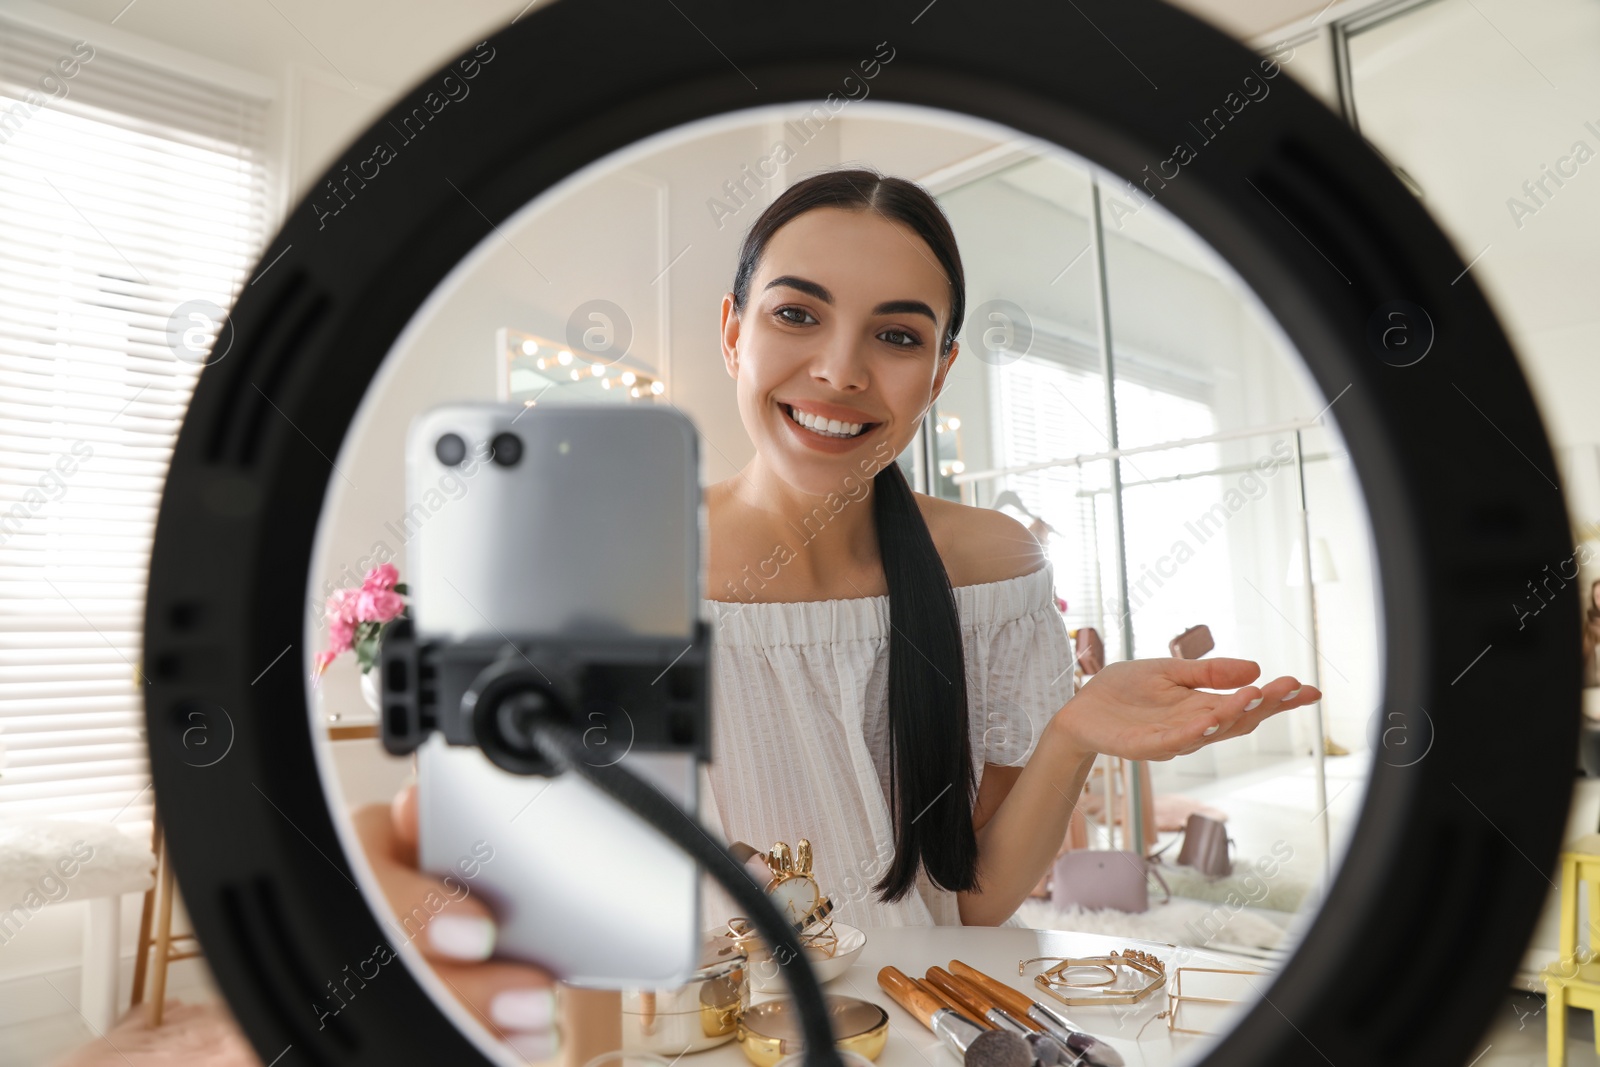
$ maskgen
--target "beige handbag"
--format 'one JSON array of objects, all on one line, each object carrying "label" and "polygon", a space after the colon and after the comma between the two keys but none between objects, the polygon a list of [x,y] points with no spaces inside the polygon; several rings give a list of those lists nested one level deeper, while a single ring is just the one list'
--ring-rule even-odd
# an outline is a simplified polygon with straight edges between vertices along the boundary
[{"label": "beige handbag", "polygon": [[1071,632],[1075,646],[1074,655],[1078,669],[1086,679],[1104,669],[1105,655],[1103,642],[1095,627],[1081,627]]},{"label": "beige handbag", "polygon": [[1171,900],[1171,892],[1154,861],[1132,851],[1084,849],[1068,851],[1057,858],[1052,875],[1051,904],[1058,909],[1077,907],[1085,910],[1110,909],[1132,913],[1142,913],[1149,909],[1148,878],[1154,875],[1167,895],[1164,904]]},{"label": "beige handbag", "polygon": [[1201,624],[1189,628],[1169,642],[1169,654],[1175,658],[1186,659],[1198,659],[1215,648],[1209,626]]},{"label": "beige handbag", "polygon": [[1183,841],[1176,864],[1190,866],[1211,878],[1219,878],[1232,874],[1233,864],[1230,848],[1235,842],[1227,835],[1225,824],[1195,812],[1189,816],[1185,829]]}]

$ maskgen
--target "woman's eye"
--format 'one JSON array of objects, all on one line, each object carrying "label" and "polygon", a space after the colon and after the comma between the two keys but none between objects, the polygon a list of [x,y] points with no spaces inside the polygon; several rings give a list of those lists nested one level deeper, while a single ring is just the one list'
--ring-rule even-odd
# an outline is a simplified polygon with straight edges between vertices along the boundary
[{"label": "woman's eye", "polygon": [[886,338],[898,337],[905,338],[905,341],[890,340],[890,344],[900,347],[915,347],[921,343],[916,336],[903,330],[891,329],[883,332],[878,336]]},{"label": "woman's eye", "polygon": [[[796,325],[805,324],[805,319],[815,322],[816,320],[810,316],[809,312],[802,308],[789,306],[777,309],[774,314],[785,322]],[[803,319],[791,318],[787,316],[791,312],[804,317]]]}]

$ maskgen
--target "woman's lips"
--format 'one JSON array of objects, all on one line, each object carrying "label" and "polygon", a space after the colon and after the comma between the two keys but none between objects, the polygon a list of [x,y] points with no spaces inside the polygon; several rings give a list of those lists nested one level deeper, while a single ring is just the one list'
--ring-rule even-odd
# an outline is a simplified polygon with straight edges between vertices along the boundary
[{"label": "woman's lips", "polygon": [[790,415],[787,405],[777,402],[779,416],[801,443],[817,451],[833,454],[838,454],[850,451],[874,433],[883,423],[872,423],[856,436],[847,438],[826,436],[814,432],[795,421]]}]

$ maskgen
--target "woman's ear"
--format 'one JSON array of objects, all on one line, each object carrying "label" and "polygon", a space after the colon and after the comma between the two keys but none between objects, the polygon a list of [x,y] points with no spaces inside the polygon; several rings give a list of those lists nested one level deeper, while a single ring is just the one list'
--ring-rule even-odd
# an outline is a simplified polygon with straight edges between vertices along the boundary
[{"label": "woman's ear", "polygon": [[740,324],[738,313],[734,305],[733,295],[730,291],[723,296],[721,311],[721,346],[726,370],[731,378],[737,379],[738,357],[737,346]]},{"label": "woman's ear", "polygon": [[936,375],[932,386],[929,404],[930,408],[941,392],[950,368],[953,364],[959,352],[959,341],[953,343],[948,357],[944,359],[940,368],[936,371]]}]

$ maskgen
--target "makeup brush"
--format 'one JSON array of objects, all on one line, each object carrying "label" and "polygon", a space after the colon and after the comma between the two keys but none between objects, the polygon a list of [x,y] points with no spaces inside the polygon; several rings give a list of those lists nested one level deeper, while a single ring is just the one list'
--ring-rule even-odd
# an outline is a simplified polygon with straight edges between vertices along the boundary
[{"label": "makeup brush", "polygon": [[955,1010],[1000,1029],[1006,1029],[1023,1037],[1033,1048],[1035,1063],[1043,1067],[1074,1067],[1081,1062],[1080,1054],[1069,1049],[1052,1034],[1040,1031],[1036,1024],[1027,1024],[995,1005],[969,985],[940,968],[929,967],[924,985],[931,989]]},{"label": "makeup brush", "polygon": [[941,1002],[947,1008],[971,1019],[984,1029],[996,1029],[998,1024],[988,1019],[980,1012],[973,1011],[970,1006],[958,1002],[950,995],[927,980],[909,977],[909,981],[915,986]]},{"label": "makeup brush", "polygon": [[[974,987],[955,977],[942,968],[933,965],[927,969],[925,982],[953,1002],[958,1011],[981,1021],[987,1020],[992,1024],[998,1024],[998,1020],[991,1017],[989,1013],[997,1007],[990,999],[982,997]],[[1038,1029],[1037,1024],[1031,1029]]]},{"label": "makeup brush", "polygon": [[947,1007],[935,996],[921,988],[894,966],[886,966],[878,972],[878,983],[896,1002],[957,1051],[966,1067],[1034,1067],[1034,1057],[1031,1046],[1017,1034],[1001,1029],[986,1030],[972,1019]]},{"label": "makeup brush", "polygon": [[1095,1067],[1124,1067],[1124,1058],[1106,1042],[1082,1030],[1055,1009],[1032,1000],[1025,994],[956,959],[949,961],[949,971],[991,999],[1003,1009],[1019,1019],[1037,1026],[1056,1037],[1071,1052]]}]

